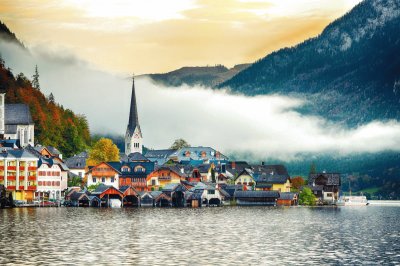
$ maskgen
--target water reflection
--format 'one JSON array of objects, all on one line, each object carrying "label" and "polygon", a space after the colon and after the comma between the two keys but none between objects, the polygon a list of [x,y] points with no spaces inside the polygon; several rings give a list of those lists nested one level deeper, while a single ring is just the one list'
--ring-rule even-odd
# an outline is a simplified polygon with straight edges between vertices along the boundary
[{"label": "water reflection", "polygon": [[295,208],[237,207],[186,209],[145,209],[48,208],[0,210],[2,239],[0,249],[4,255],[0,256],[0,265],[11,263],[26,265],[31,264],[103,264],[174,265],[178,264],[213,265],[227,264],[231,265],[244,264],[257,265],[273,264],[377,264],[400,263],[400,207],[379,207],[372,206],[361,208]]}]

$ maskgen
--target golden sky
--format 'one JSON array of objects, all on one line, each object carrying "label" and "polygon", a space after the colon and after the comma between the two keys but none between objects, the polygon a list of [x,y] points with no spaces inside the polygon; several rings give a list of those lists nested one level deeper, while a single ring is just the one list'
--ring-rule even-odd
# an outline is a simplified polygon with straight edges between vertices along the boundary
[{"label": "golden sky", "polygon": [[7,0],[1,0],[0,9],[0,17],[27,47],[43,46],[61,53],[67,51],[91,63],[98,68],[113,72],[138,74],[166,72],[185,66],[193,66],[223,64],[230,67],[236,64],[252,62],[279,48],[293,45],[310,37],[318,35],[327,24],[344,14],[357,4],[360,0],[180,0]]}]

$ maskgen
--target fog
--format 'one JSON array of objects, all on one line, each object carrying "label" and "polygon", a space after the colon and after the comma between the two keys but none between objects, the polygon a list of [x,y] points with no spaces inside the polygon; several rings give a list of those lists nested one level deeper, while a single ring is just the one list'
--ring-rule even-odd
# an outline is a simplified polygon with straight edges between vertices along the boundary
[{"label": "fog", "polygon": [[[295,108],[307,104],[306,100],[279,95],[248,97],[202,87],[191,87],[167,88],[157,84],[144,77],[137,77],[135,81],[140,125],[144,138],[144,146],[152,148],[168,148],[176,138],[183,138],[193,145],[210,146],[226,154],[236,153],[259,158],[290,160],[303,153],[326,153],[339,155],[347,155],[353,153],[371,153],[400,150],[400,123],[396,121],[375,121],[350,130],[316,116],[306,116],[296,112]],[[51,50],[32,46],[28,52],[12,44],[0,42],[0,51],[7,65],[16,75],[21,72],[31,79],[36,64],[38,65],[42,91],[47,95],[52,91],[57,102],[77,113],[84,114],[88,119],[92,133],[124,135],[128,120],[132,81],[128,75],[119,75],[97,70],[88,63],[81,60],[61,48]]]}]

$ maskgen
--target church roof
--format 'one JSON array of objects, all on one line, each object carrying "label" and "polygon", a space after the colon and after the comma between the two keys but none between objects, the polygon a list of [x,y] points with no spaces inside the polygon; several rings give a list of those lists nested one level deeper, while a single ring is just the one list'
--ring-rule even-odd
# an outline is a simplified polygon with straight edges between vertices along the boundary
[{"label": "church roof", "polygon": [[5,125],[29,125],[34,124],[31,115],[29,108],[29,106],[25,104],[5,104]]},{"label": "church roof", "polygon": [[150,160],[141,154],[142,153],[137,152],[133,152],[135,153],[130,153],[128,156],[128,160],[131,162],[140,161],[144,161],[148,162]]},{"label": "church roof", "polygon": [[134,78],[133,79],[132,88],[131,101],[129,118],[128,129],[130,136],[132,136],[136,128],[137,126],[140,132],[140,127],[139,125],[137,108],[135,91],[135,87]]}]

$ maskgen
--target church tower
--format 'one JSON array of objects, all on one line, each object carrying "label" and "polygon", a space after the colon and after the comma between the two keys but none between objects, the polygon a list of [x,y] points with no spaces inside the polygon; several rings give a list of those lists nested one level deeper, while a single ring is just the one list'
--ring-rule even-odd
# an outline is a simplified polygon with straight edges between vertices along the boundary
[{"label": "church tower", "polygon": [[135,88],[134,77],[132,77],[132,90],[130,110],[129,120],[127,129],[125,137],[125,151],[126,155],[137,152],[142,153],[142,147],[143,139],[138,119],[138,115],[136,101]]}]

